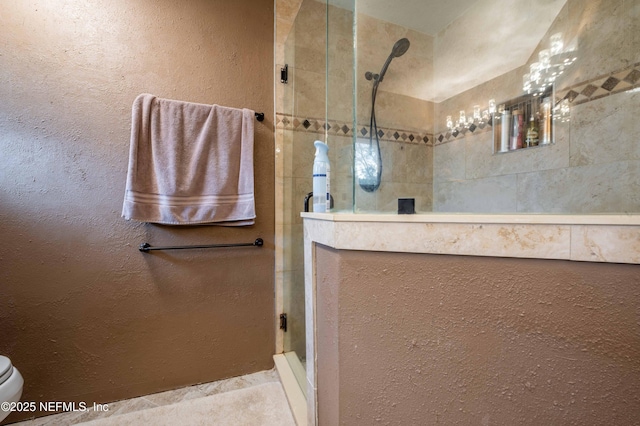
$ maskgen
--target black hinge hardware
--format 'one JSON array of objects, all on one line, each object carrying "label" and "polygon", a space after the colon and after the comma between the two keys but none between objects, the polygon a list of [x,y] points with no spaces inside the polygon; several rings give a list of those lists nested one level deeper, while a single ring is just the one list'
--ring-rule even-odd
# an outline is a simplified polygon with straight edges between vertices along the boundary
[{"label": "black hinge hardware", "polygon": [[281,329],[285,332],[287,332],[287,314],[285,313],[281,313],[279,319],[280,317],[280,329]]},{"label": "black hinge hardware", "polygon": [[281,83],[287,84],[288,82],[288,64],[285,64],[284,68],[281,68],[280,72],[281,78]]}]

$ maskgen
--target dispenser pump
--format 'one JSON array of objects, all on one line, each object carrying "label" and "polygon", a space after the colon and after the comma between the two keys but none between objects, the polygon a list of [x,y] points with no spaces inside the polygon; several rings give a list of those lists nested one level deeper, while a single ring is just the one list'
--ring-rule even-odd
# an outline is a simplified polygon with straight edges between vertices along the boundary
[{"label": "dispenser pump", "polygon": [[316,147],[315,156],[313,167],[313,212],[328,212],[330,209],[330,164],[328,154],[329,148],[327,144],[321,141],[315,141],[314,146]]}]

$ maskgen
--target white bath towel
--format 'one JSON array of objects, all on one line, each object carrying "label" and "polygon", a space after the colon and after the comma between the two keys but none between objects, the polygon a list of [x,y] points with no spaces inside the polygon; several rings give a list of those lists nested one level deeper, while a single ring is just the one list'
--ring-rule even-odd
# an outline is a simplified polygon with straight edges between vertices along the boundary
[{"label": "white bath towel", "polygon": [[137,96],[133,106],[129,164],[122,216],[129,220],[174,225],[207,224],[230,226],[250,225],[254,223],[255,213],[253,167],[254,111],[164,99],[147,94]]}]

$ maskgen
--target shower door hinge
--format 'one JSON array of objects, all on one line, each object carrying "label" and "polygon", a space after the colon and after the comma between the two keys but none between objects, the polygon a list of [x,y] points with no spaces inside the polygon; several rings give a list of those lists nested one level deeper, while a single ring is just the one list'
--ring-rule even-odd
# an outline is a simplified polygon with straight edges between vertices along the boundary
[{"label": "shower door hinge", "polygon": [[281,68],[280,73],[281,79],[281,83],[287,84],[288,82],[288,64],[285,64],[284,68]]},{"label": "shower door hinge", "polygon": [[279,319],[280,317],[280,326],[279,328],[283,330],[285,332],[287,332],[287,314],[285,313],[281,313]]}]

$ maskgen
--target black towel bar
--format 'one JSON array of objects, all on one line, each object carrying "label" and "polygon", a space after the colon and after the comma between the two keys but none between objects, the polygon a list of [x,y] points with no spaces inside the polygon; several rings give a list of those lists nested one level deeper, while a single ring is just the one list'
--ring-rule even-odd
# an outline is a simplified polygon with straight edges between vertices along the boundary
[{"label": "black towel bar", "polygon": [[257,120],[257,121],[262,122],[264,119],[264,113],[256,112],[255,111],[255,116]]},{"label": "black towel bar", "polygon": [[170,250],[193,249],[220,248],[232,247],[253,246],[261,247],[264,243],[262,238],[258,238],[252,243],[221,244],[203,245],[177,246],[157,247],[153,247],[148,243],[143,243],[139,245],[139,250],[146,253],[153,250]]}]

